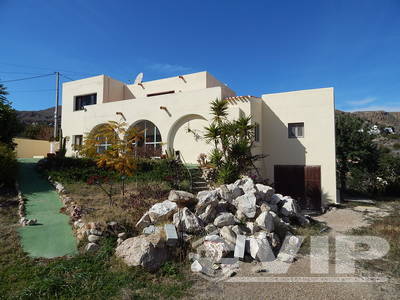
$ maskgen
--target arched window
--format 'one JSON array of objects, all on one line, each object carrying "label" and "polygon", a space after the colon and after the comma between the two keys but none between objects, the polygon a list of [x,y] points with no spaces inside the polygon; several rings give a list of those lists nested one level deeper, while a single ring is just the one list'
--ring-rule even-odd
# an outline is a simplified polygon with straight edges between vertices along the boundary
[{"label": "arched window", "polygon": [[141,138],[137,141],[132,144],[138,149],[137,153],[141,155],[142,152],[146,152],[150,156],[160,156],[162,149],[162,141],[160,132],[158,128],[150,121],[146,120],[142,120],[132,126],[140,133]]},{"label": "arched window", "polygon": [[112,145],[117,141],[115,140],[119,138],[118,137],[115,131],[111,128],[109,124],[100,124],[95,127],[94,127],[90,133],[90,134],[95,140],[96,152],[100,154],[105,152],[110,149]]}]

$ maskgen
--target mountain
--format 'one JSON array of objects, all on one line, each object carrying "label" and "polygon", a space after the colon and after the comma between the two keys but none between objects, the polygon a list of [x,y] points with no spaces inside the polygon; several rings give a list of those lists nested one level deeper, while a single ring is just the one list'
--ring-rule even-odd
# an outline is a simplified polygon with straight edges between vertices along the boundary
[{"label": "mountain", "polygon": [[[346,112],[338,110],[336,110],[336,113],[348,113],[361,118],[370,122],[373,124],[385,126],[391,126],[395,128],[396,133],[400,133],[400,112],[371,111]],[[20,121],[26,124],[37,123],[51,125],[53,125],[54,121],[54,107],[43,110],[33,111],[17,111],[18,117]],[[59,106],[59,116],[61,116],[61,106]]]},{"label": "mountain", "polygon": [[336,109],[336,113],[343,113],[350,114],[354,116],[358,117],[374,125],[379,125],[385,127],[394,127],[397,134],[398,133],[400,132],[400,112],[396,112],[374,111],[364,111],[348,112],[337,110]]},{"label": "mountain", "polygon": [[369,121],[372,123],[377,125],[388,126],[394,127],[396,132],[400,132],[400,112],[395,112],[375,111],[361,111],[357,112],[353,112],[352,114],[356,116]]},{"label": "mountain", "polygon": [[[30,124],[35,123],[44,124],[52,126],[54,125],[54,107],[52,107],[47,109],[35,111],[17,111],[17,114],[20,121],[25,124]],[[61,118],[61,110],[61,106],[59,106],[59,118]]]}]

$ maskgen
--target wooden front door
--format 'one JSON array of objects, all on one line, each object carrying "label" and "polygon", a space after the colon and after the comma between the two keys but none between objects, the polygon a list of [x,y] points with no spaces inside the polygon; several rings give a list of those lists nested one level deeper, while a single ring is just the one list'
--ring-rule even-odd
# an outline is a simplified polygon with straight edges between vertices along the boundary
[{"label": "wooden front door", "polygon": [[321,210],[321,177],[320,166],[289,165],[274,165],[274,180],[276,192],[284,195],[288,195],[297,200],[301,208],[305,210]]}]

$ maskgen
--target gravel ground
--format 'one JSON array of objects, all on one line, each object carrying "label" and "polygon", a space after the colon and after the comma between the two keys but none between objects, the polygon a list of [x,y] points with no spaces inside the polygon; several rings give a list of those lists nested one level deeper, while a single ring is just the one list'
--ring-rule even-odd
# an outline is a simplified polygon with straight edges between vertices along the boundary
[{"label": "gravel ground", "polygon": [[[391,280],[383,283],[322,283],[308,282],[304,283],[286,282],[231,282],[223,281],[215,283],[198,278],[192,290],[192,296],[197,299],[304,299],[400,299],[400,283]],[[382,215],[386,213],[386,209],[369,208],[366,206],[360,206],[356,208],[336,209],[315,218],[316,219],[327,224],[331,229],[329,236],[333,236],[337,233],[344,233],[350,229],[363,226],[368,225],[368,217],[372,215]],[[310,258],[308,255],[301,257],[291,265],[287,274],[276,276],[283,277],[301,277],[320,276],[314,274],[310,274]],[[260,264],[251,263],[242,263],[240,270],[232,280],[237,280],[241,277],[251,277],[253,281],[257,279],[264,280],[275,276],[267,273],[256,273],[254,269],[262,267]],[[332,261],[330,261],[328,274],[320,275],[324,277],[345,277],[334,273],[335,269]],[[379,274],[368,274],[364,271],[358,270],[354,276],[353,274],[346,276],[359,278],[367,276],[379,276]]]}]

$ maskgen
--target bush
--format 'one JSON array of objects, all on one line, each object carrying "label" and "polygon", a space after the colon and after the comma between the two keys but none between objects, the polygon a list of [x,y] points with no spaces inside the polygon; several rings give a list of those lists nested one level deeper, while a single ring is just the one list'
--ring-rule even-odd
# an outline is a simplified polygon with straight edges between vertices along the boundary
[{"label": "bush", "polygon": [[18,166],[15,153],[10,147],[4,144],[0,143],[0,188],[4,186],[7,186],[13,184],[16,178],[17,174],[17,170]]},{"label": "bush", "polygon": [[[111,179],[119,179],[118,173],[109,169],[99,168],[94,160],[85,158],[76,158],[51,156],[38,162],[38,168],[47,176],[51,176],[54,180],[66,183],[83,182],[88,182],[89,179],[94,176],[107,177]],[[187,170],[180,164],[173,160],[164,159],[160,160],[142,158],[137,160],[137,169],[133,176],[127,178],[128,181],[153,182],[151,181],[167,181],[172,188],[181,188],[187,190],[191,187],[187,182],[189,178]]]},{"label": "bush", "polygon": [[400,150],[400,143],[394,143],[393,146],[394,149],[396,150]]},{"label": "bush", "polygon": [[66,183],[81,182],[87,182],[90,177],[95,176],[110,176],[108,177],[116,176],[116,173],[102,168],[97,167],[96,162],[90,159],[82,158],[76,158],[56,156],[52,156],[39,161],[38,166],[39,170],[46,174],[47,176],[51,176],[54,180],[59,181]]}]

